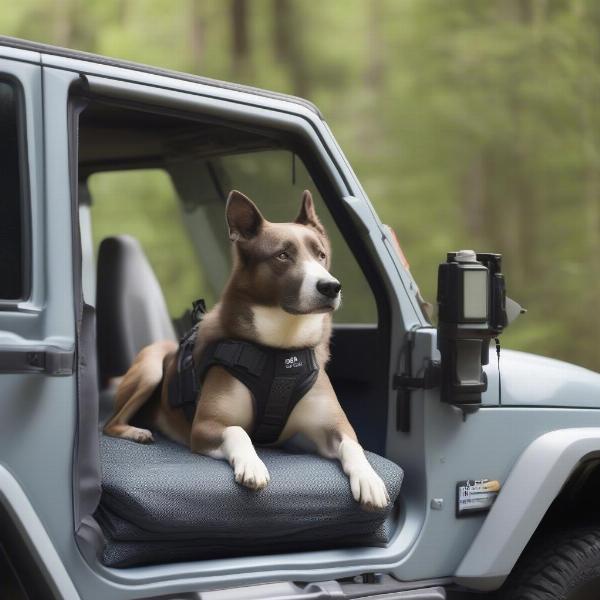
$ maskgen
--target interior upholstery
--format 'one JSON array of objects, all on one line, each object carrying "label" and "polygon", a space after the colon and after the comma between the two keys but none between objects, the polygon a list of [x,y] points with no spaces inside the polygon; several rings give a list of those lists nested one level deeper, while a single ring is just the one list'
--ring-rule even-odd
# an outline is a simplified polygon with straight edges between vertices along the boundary
[{"label": "interior upholstery", "polygon": [[132,162],[149,166],[167,167],[172,156],[178,160],[185,154],[193,155],[196,159],[271,148],[280,146],[276,140],[256,132],[224,125],[128,108],[99,100],[91,100],[80,118],[79,160],[80,174],[84,177],[95,172],[114,169],[115,161]]},{"label": "interior upholstery", "polygon": [[123,375],[127,370],[140,350],[147,345],[160,340],[169,339],[175,340],[176,336],[159,283],[138,241],[128,235],[105,238],[100,245],[97,264],[97,332],[100,381],[104,384],[109,378]]},{"label": "interior upholstery", "polygon": [[[271,480],[266,488],[258,492],[249,490],[235,482],[231,468],[226,462],[195,454],[186,448],[155,434],[156,443],[146,445],[104,436],[101,441],[101,454],[103,469],[103,497],[96,516],[107,538],[102,557],[105,565],[117,567],[173,561],[354,546],[382,546],[388,542],[393,528],[391,507],[381,512],[365,512],[353,499],[349,483],[338,462],[310,454],[263,448],[257,450],[270,472]],[[402,470],[389,460],[367,452],[368,460],[384,481],[392,501],[397,500],[403,476]]]}]

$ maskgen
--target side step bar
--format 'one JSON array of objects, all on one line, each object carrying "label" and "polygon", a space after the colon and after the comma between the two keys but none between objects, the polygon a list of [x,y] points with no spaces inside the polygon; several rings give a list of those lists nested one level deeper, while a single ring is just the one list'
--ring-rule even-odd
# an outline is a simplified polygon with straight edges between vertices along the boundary
[{"label": "side step bar", "polygon": [[176,594],[168,596],[169,600],[446,600],[446,593],[444,588],[439,586],[408,589],[405,587],[419,582],[406,583],[400,582],[390,577],[386,577],[381,583],[370,584],[342,583],[335,581],[316,582],[305,585],[300,585],[290,582],[274,583],[220,590]]}]

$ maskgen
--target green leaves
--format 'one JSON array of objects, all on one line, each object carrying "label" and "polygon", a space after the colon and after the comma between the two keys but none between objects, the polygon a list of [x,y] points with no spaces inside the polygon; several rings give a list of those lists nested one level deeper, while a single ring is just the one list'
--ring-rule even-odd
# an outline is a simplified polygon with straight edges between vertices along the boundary
[{"label": "green leaves", "polygon": [[248,56],[234,57],[234,1],[166,0],[26,0],[17,3],[0,0],[0,31],[15,35],[293,93],[301,93],[318,103],[384,221],[395,228],[426,299],[434,299],[436,267],[447,250],[472,247],[504,253],[509,293],[530,310],[505,338],[519,348],[552,355],[600,369],[600,321],[595,313],[600,297],[600,7],[591,0],[494,0],[486,2],[434,0],[274,0],[238,1],[237,27],[243,28]]}]

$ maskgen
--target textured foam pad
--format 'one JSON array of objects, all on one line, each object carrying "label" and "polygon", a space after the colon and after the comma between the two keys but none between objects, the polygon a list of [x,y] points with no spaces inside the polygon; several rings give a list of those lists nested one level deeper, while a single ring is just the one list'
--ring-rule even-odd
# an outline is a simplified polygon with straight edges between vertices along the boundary
[{"label": "textured foam pad", "polygon": [[[235,483],[231,467],[225,462],[192,453],[186,448],[159,436],[153,444],[144,445],[104,436],[101,441],[103,480],[102,500],[96,515],[107,539],[103,555],[104,563],[111,566],[125,566],[193,559],[327,548],[353,545],[382,546],[390,540],[392,506],[381,512],[363,511],[352,497],[348,480],[338,462],[310,454],[291,453],[273,449],[258,449],[258,453],[270,472],[271,480],[266,488],[256,492]],[[392,503],[398,498],[403,475],[402,470],[392,462],[367,452],[368,460],[386,484]]]}]

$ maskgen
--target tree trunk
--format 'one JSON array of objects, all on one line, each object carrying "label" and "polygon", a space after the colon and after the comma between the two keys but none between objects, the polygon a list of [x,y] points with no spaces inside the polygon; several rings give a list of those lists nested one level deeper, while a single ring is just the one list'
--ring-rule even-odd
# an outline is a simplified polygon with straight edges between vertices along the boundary
[{"label": "tree trunk", "polygon": [[57,45],[64,47],[68,47],[72,45],[73,29],[73,6],[71,0],[54,0],[53,38],[53,42]]},{"label": "tree trunk", "polygon": [[245,74],[248,69],[250,61],[250,48],[248,18],[248,4],[247,0],[231,0],[231,20],[232,42],[232,59],[234,75],[239,76]]},{"label": "tree trunk", "polygon": [[190,7],[190,27],[189,34],[191,53],[191,68],[196,74],[201,72],[202,63],[204,52],[205,31],[206,25],[203,8],[200,0],[191,0]]},{"label": "tree trunk", "polygon": [[486,176],[484,166],[483,151],[478,150],[473,159],[471,160],[464,178],[463,192],[464,220],[469,238],[476,239],[486,236],[485,229],[487,212],[485,207],[486,189]]},{"label": "tree trunk", "polygon": [[274,48],[277,60],[287,65],[291,77],[292,91],[296,96],[307,97],[310,93],[310,88],[308,68],[302,43],[303,28],[300,23],[297,12],[290,0],[273,0],[274,28],[273,32]]},{"label": "tree trunk", "polygon": [[367,5],[367,40],[368,50],[367,57],[368,61],[365,76],[365,82],[375,93],[379,92],[383,82],[384,66],[384,58],[382,38],[383,34],[381,25],[383,20],[383,9],[382,0],[371,0]]},{"label": "tree trunk", "polygon": [[[600,127],[600,113],[597,108],[600,101],[600,90],[594,78],[588,76],[586,71],[582,76],[580,98],[582,99],[580,112],[582,139],[585,160],[582,215],[583,227],[582,233],[585,237],[585,255],[584,263],[586,267],[585,287],[582,291],[585,308],[582,312],[585,333],[593,341],[588,346],[588,352],[591,356],[586,357],[586,362],[596,368],[600,363],[600,346],[597,342],[600,327],[597,320],[589,317],[596,314],[600,290],[600,147],[598,139],[598,131]],[[600,29],[600,23],[590,15],[585,14],[585,9],[576,16],[583,21],[591,22],[597,33]],[[600,44],[596,41],[589,64],[600,66]],[[581,52],[590,51],[584,47]]]}]

